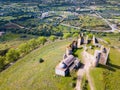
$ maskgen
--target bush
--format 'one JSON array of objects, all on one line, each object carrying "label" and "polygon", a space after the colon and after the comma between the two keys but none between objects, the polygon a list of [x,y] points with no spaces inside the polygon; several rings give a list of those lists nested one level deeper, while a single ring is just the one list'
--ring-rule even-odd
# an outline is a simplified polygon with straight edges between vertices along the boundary
[{"label": "bush", "polygon": [[74,37],[78,37],[80,35],[78,33],[74,33],[73,36]]},{"label": "bush", "polygon": [[38,43],[44,45],[47,40],[46,37],[42,36],[43,37],[40,37],[37,39]]},{"label": "bush", "polygon": [[88,33],[88,38],[92,39],[93,38],[93,34],[91,32],[89,35]]},{"label": "bush", "polygon": [[10,49],[6,54],[6,59],[8,62],[12,62],[17,60],[19,57],[20,56],[18,51],[14,49]]},{"label": "bush", "polygon": [[48,38],[52,41],[55,41],[56,37],[57,36],[52,35]]},{"label": "bush", "polygon": [[71,35],[70,33],[69,33],[64,33],[63,38],[66,39],[72,36]]},{"label": "bush", "polygon": [[18,47],[20,52],[20,54],[28,54],[30,51],[30,45],[28,43],[24,43],[22,44]]},{"label": "bush", "polygon": [[72,80],[76,80],[78,78],[74,77],[73,76]]},{"label": "bush", "polygon": [[41,63],[45,61],[41,58],[40,57],[39,63]]},{"label": "bush", "polygon": [[75,88],[76,84],[77,83],[73,82],[71,84],[72,88]]}]

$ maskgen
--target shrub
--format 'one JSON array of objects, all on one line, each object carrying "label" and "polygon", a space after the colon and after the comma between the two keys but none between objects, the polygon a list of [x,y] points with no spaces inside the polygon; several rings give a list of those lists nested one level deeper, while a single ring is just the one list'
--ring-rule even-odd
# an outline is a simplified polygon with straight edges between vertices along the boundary
[{"label": "shrub", "polygon": [[69,33],[64,33],[63,38],[66,39],[72,36],[71,35],[70,33]]},{"label": "shrub", "polygon": [[48,38],[52,41],[55,41],[56,37],[57,36],[52,35]]},{"label": "shrub", "polygon": [[87,35],[89,36],[88,37],[91,39],[93,38],[93,34],[91,33]]},{"label": "shrub", "polygon": [[41,63],[45,61],[41,58],[40,57],[39,63]]},{"label": "shrub", "polygon": [[76,80],[78,78],[74,77],[73,76],[72,80]]},{"label": "shrub", "polygon": [[46,37],[42,36],[43,37],[39,37],[37,40],[39,44],[43,44],[44,45],[47,40]]},{"label": "shrub", "polygon": [[72,88],[75,88],[76,84],[75,82],[72,82],[71,85]]},{"label": "shrub", "polygon": [[19,52],[18,51],[14,49],[10,49],[6,54],[6,59],[8,62],[12,62],[17,60],[19,57]]},{"label": "shrub", "polygon": [[74,33],[73,36],[74,37],[78,37],[79,34],[78,33]]}]

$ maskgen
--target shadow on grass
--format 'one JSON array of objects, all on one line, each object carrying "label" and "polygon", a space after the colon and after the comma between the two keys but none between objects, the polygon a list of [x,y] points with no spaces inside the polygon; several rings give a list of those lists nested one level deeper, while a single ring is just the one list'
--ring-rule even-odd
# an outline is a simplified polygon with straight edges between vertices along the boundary
[{"label": "shadow on grass", "polygon": [[114,72],[116,71],[113,67],[106,65],[99,64],[98,67],[105,69],[107,69]]},{"label": "shadow on grass", "polygon": [[109,63],[108,65],[114,68],[119,69],[120,69],[120,66]]},{"label": "shadow on grass", "polygon": [[82,63],[81,64],[80,68],[83,69],[85,65]]},{"label": "shadow on grass", "polygon": [[73,52],[73,55],[76,57],[78,57],[78,55],[74,53],[79,49],[75,49]]},{"label": "shadow on grass", "polygon": [[110,70],[110,71],[114,71],[115,73],[116,69],[120,69],[120,66],[110,63],[111,59],[110,61],[109,55],[108,58],[107,65],[105,65],[99,64],[98,67],[99,67]]},{"label": "shadow on grass", "polygon": [[83,49],[82,48],[78,48],[73,51],[73,55],[76,57],[78,57],[78,54],[74,54],[78,51]]},{"label": "shadow on grass", "polygon": [[107,65],[116,69],[120,69],[120,66],[110,63],[110,61],[111,61],[109,57],[108,58]]}]

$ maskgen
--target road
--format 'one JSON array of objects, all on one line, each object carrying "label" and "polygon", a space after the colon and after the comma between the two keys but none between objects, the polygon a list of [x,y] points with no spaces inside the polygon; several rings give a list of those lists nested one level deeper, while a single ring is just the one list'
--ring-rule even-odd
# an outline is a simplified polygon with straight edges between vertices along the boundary
[{"label": "road", "polygon": [[66,24],[61,23],[62,26],[65,26],[76,29],[80,29],[80,27],[77,27]]},{"label": "road", "polygon": [[[88,31],[99,32],[111,32],[111,30],[96,30],[84,29]],[[61,23],[60,25],[72,28],[77,29],[82,29],[79,27],[77,27],[66,24]]]}]

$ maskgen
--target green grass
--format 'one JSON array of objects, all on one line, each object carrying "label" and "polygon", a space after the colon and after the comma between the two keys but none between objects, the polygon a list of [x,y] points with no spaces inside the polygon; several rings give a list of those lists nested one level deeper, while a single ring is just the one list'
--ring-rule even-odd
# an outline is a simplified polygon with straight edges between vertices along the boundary
[{"label": "green grass", "polygon": [[120,60],[119,62],[120,58],[120,51],[119,51],[115,49],[112,49],[110,50],[109,61],[107,65],[109,66],[98,65],[100,66],[91,70],[91,73],[90,73],[94,83],[95,89],[96,90],[120,90],[120,77],[119,79],[120,73]]},{"label": "green grass", "polygon": [[88,81],[86,77],[86,75],[84,75],[84,77],[82,79],[82,90],[90,90],[90,85],[89,87]]},{"label": "green grass", "polygon": [[75,52],[74,50],[74,56],[78,57],[82,63],[82,53],[83,49],[82,48],[78,48]]},{"label": "green grass", "polygon": [[[48,45],[44,46],[42,47],[44,48],[39,48],[36,50],[35,50],[29,54],[19,60],[13,65],[6,70],[0,73],[0,90],[71,90],[73,89],[71,85],[72,79],[75,74],[70,77],[66,77],[56,76],[55,73],[55,67],[62,59],[63,53],[64,55],[66,45],[70,43],[70,41],[60,41],[58,42],[52,43]],[[44,59],[44,61],[43,63],[39,63],[39,59],[42,58]]]},{"label": "green grass", "polygon": [[[95,50],[100,50],[100,48],[93,45],[91,44],[93,43],[91,43],[87,45],[87,52],[91,54],[92,55],[94,55]],[[91,45],[91,49],[90,47]]]}]

